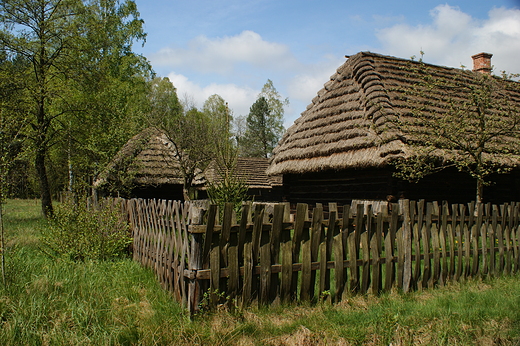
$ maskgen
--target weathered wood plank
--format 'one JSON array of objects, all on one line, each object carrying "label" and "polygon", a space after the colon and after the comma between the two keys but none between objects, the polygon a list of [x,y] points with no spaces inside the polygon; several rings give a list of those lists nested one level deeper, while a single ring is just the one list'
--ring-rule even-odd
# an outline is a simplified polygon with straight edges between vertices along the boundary
[{"label": "weathered wood plank", "polygon": [[[277,265],[281,263],[280,254],[280,240],[285,214],[286,204],[277,204],[274,208],[272,231],[271,244],[271,262],[273,265]],[[270,301],[274,301],[279,297],[280,277],[278,273],[273,273],[271,276]]]},{"label": "weathered wood plank", "polygon": [[[302,233],[302,269],[301,278],[300,301],[309,301],[313,298],[314,290],[314,281],[311,285],[312,275],[314,273],[311,268],[312,258],[312,252],[311,233],[314,230],[312,229],[305,228]],[[320,228],[321,230],[321,219],[319,224],[316,225],[316,216],[319,209],[314,207],[313,214],[312,225]]]},{"label": "weathered wood plank", "polygon": [[292,247],[291,230],[287,229],[282,229],[280,237],[281,245],[282,266],[280,294],[282,302],[289,302],[291,298],[292,274]]},{"label": "weathered wood plank", "polygon": [[259,304],[266,305],[270,303],[271,276],[272,275],[271,270],[271,230],[261,230],[260,247],[260,277]]},{"label": "weathered wood plank", "polygon": [[335,269],[334,267],[335,279],[334,302],[340,302],[343,296],[345,285],[345,272],[344,265],[345,257],[344,250],[342,226],[338,225],[334,228],[333,239],[333,246]]},{"label": "weathered wood plank", "polygon": [[[421,257],[421,240],[422,228],[424,216],[424,209],[425,201],[421,200],[417,203],[413,202],[413,208],[415,217],[412,219],[413,229],[413,241],[414,247],[412,255],[415,263],[414,268],[412,282],[415,289],[422,289],[421,280],[421,270],[423,265]],[[414,219],[417,222],[413,222]]]},{"label": "weathered wood plank", "polygon": [[405,293],[410,291],[412,287],[412,217],[414,216],[410,207],[410,203],[407,199],[404,203],[404,207],[403,214],[404,217],[402,231],[403,229],[403,243],[404,247],[403,260],[403,281],[402,288]]},{"label": "weathered wood plank", "polygon": [[[300,263],[300,253],[302,238],[303,230],[305,226],[305,222],[308,221],[308,204],[299,203],[297,206],[294,227],[294,232],[292,244],[292,263]],[[292,272],[291,287],[291,291],[292,299],[295,299],[297,296],[298,280],[299,272]]]},{"label": "weathered wood plank", "polygon": [[372,261],[372,284],[371,288],[372,294],[378,295],[382,289],[382,279],[381,281],[382,274],[381,257],[383,237],[383,214],[379,213],[376,217],[376,224],[375,231],[370,241],[370,245]]},{"label": "weathered wood plank", "polygon": [[[320,244],[324,235],[324,231],[323,218],[324,218],[322,206],[317,206],[313,209],[312,222],[312,226],[310,234],[311,238],[310,244],[311,244],[310,254],[310,258],[311,262],[317,262],[318,260]],[[309,282],[305,284],[308,286],[309,296],[310,299],[315,300],[315,291],[316,277],[317,275],[315,270],[311,270],[310,268],[306,268],[307,273],[310,269],[310,275]]]},{"label": "weathered wood plank", "polygon": [[431,234],[432,208],[432,204],[428,202],[426,206],[425,223],[422,229],[422,242],[424,261],[424,267],[421,284],[422,287],[425,288],[429,287],[429,283],[431,282],[432,273],[431,260],[432,255],[431,240]]}]

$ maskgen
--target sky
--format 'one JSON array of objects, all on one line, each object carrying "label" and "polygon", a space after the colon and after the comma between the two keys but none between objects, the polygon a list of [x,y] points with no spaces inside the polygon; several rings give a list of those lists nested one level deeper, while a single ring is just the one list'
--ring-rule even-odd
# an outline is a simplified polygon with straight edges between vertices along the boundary
[{"label": "sky", "polygon": [[378,0],[135,0],[142,19],[147,37],[144,46],[139,43],[134,46],[134,51],[145,56],[151,63],[157,76],[169,78],[177,89],[179,98],[191,100],[200,108],[209,96],[217,94],[226,100],[235,117],[246,116],[268,78],[282,97],[290,100],[285,110],[285,128],[289,127],[301,114],[334,72],[346,61],[345,55],[353,55],[361,51],[366,51],[408,59],[424,52],[423,60],[428,63],[445,66],[472,68],[472,55],[482,52],[493,53],[494,72],[520,73],[520,0],[449,0],[445,2],[429,0]]}]

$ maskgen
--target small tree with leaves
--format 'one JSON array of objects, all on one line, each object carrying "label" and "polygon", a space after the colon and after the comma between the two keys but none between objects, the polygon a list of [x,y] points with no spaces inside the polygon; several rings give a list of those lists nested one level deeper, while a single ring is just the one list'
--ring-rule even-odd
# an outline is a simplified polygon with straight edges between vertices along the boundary
[{"label": "small tree with leaves", "polygon": [[412,64],[407,78],[417,81],[413,86],[404,90],[403,101],[407,103],[408,113],[397,118],[394,123],[402,133],[407,144],[411,146],[413,154],[409,157],[400,159],[394,162],[396,169],[396,176],[411,181],[417,181],[427,175],[449,167],[455,167],[460,171],[467,172],[476,182],[476,201],[483,202],[483,186],[490,184],[489,176],[496,173],[506,173],[517,165],[520,152],[520,110],[519,105],[520,83],[484,74],[461,70],[455,70],[443,76],[421,61]]},{"label": "small tree with leaves", "polygon": [[272,81],[268,80],[264,86],[258,98],[252,106],[246,120],[246,131],[244,137],[239,139],[239,143],[245,156],[256,157],[269,157],[282,136],[284,131],[283,123],[284,107],[290,103],[287,98],[283,100],[275,88]]}]

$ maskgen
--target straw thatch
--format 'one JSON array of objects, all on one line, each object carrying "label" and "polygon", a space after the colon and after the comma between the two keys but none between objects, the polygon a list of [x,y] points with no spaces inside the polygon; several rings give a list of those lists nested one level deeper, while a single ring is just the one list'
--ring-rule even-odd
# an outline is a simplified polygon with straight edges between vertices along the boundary
[{"label": "straw thatch", "polygon": [[[418,99],[410,101],[410,95],[405,95],[406,91],[414,88],[419,82],[412,76],[419,63],[412,61],[366,52],[362,52],[348,58],[318,93],[307,108],[287,131],[273,152],[268,174],[296,174],[326,170],[339,170],[353,168],[379,168],[388,165],[391,160],[412,155],[414,149],[407,144],[406,137],[395,125],[395,118],[405,119],[411,115],[411,107],[421,103],[430,113],[439,115],[448,107],[443,103],[442,90],[431,90],[424,100]],[[469,83],[475,83],[479,75],[475,72],[426,64],[434,77],[441,81],[451,79],[456,75]],[[520,106],[520,93],[517,88],[508,88],[505,84],[516,83],[496,78],[498,83],[504,86],[504,91]],[[504,157],[494,156],[495,160],[502,160],[501,164],[515,166],[520,162],[517,157],[508,156]],[[463,101],[468,96],[461,93],[458,97]]]},{"label": "straw thatch", "polygon": [[119,182],[123,176],[127,179],[127,183],[138,186],[158,186],[168,184],[183,184],[183,179],[179,164],[175,157],[175,150],[173,145],[166,135],[154,128],[147,128],[129,140],[117,154],[105,169],[98,177],[94,184],[98,188],[110,183]]},{"label": "straw thatch", "polygon": [[[93,185],[98,188],[103,188],[108,184],[122,185],[126,184],[136,187],[150,186],[155,187],[166,185],[183,185],[183,178],[179,163],[176,158],[174,146],[164,133],[155,128],[148,128],[129,140],[123,147],[100,175]],[[239,178],[244,180],[250,189],[269,189],[282,186],[281,176],[267,176],[266,171],[269,164],[268,158],[237,158],[235,173]],[[193,184],[204,190],[205,181],[218,182],[220,178],[214,164],[210,164],[205,172],[201,172],[197,175]]]},{"label": "straw thatch", "polygon": [[[267,176],[266,172],[269,165],[269,160],[266,158],[260,158],[238,157],[236,162],[236,166],[234,170],[234,173],[238,179],[245,182],[250,189],[267,189],[275,187],[282,187],[282,175]],[[204,173],[205,179],[213,183],[218,182],[223,178],[215,164],[211,164]]]}]

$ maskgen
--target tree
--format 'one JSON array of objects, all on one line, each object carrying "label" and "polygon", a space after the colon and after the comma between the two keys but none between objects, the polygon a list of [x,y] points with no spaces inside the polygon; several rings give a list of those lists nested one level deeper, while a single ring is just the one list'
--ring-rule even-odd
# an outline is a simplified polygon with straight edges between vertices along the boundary
[{"label": "tree", "polygon": [[244,137],[239,139],[242,149],[246,156],[259,157],[269,157],[271,153],[283,134],[284,130],[283,124],[284,106],[289,104],[288,99],[282,100],[279,94],[274,87],[272,81],[268,80],[264,86],[258,98],[250,108],[250,112],[247,118],[247,128]]},{"label": "tree", "polygon": [[131,46],[134,40],[145,39],[135,3],[130,0],[121,1],[113,0],[106,1],[54,0],[5,0],[0,2],[0,16],[3,26],[0,36],[0,43],[5,51],[9,52],[11,58],[23,59],[29,65],[25,72],[26,92],[32,101],[30,132],[26,134],[32,142],[34,154],[34,163],[39,180],[43,213],[48,217],[53,211],[49,178],[47,170],[47,160],[51,146],[67,137],[60,137],[72,120],[65,121],[66,115],[83,113],[93,105],[92,100],[87,95],[108,80],[107,75],[115,79],[132,76],[136,70],[135,65],[144,63],[142,59],[137,59],[131,52]]},{"label": "tree", "polygon": [[[454,71],[452,79],[437,74],[420,61],[409,77],[419,82],[405,92],[406,101],[412,113],[399,119],[394,122],[403,133],[408,143],[412,146],[414,153],[411,157],[400,159],[394,163],[397,168],[396,176],[412,181],[416,181],[427,175],[449,167],[455,167],[460,171],[466,172],[476,180],[476,198],[478,202],[483,202],[483,187],[490,183],[489,176],[496,173],[506,173],[516,166],[520,148],[518,144],[520,137],[520,111],[517,100],[512,100],[520,91],[519,83],[502,79],[493,76],[465,71]],[[434,114],[431,109],[437,109]]]},{"label": "tree", "polygon": [[225,132],[225,135],[229,135],[230,129],[230,125],[233,119],[233,117],[226,101],[218,94],[211,95],[204,103],[202,110],[212,121],[216,127]]},{"label": "tree", "polygon": [[9,188],[8,177],[10,171],[21,150],[21,144],[23,140],[23,131],[26,124],[25,110],[24,108],[25,102],[20,96],[20,92],[23,88],[22,80],[19,76],[21,68],[17,62],[11,62],[4,57],[0,61],[0,262],[3,282],[5,286],[5,232],[3,218],[3,206],[8,195]]},{"label": "tree", "polygon": [[168,78],[156,78],[153,82],[150,95],[151,102],[150,117],[150,124],[163,132],[174,146],[174,155],[179,165],[183,179],[184,199],[189,200],[195,198],[195,192],[193,184],[196,175],[204,171],[214,157],[215,149],[215,133],[212,121],[208,114],[198,110],[193,106],[184,110],[178,99],[175,88]]}]

